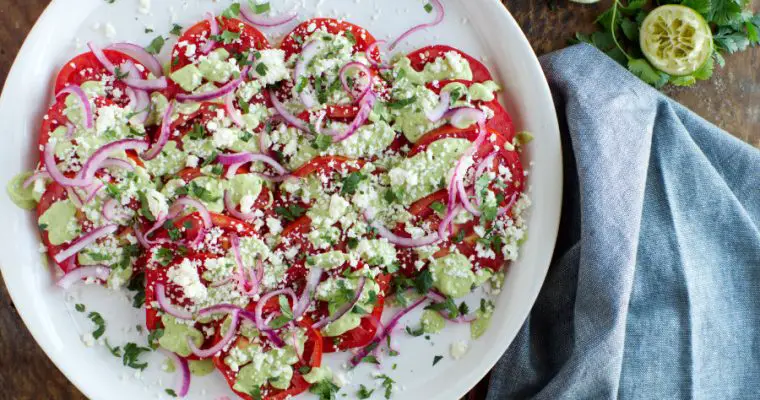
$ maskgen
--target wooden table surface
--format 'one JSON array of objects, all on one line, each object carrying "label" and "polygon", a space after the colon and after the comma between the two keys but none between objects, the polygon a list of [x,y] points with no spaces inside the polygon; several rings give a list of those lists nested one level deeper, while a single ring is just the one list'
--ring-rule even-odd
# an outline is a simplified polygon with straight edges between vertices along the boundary
[{"label": "wooden table surface", "polygon": [[[670,89],[666,90],[669,95],[712,122],[753,145],[760,147],[760,54],[760,47],[747,52],[727,57],[727,67],[718,70],[712,80],[698,83],[695,87]],[[0,389],[14,399],[84,399],[77,389],[60,373],[36,344],[18,316],[4,285],[0,283],[0,372]],[[568,39],[575,31],[589,31],[596,16],[610,4],[609,0],[591,6],[551,0],[521,0],[504,2],[525,31],[535,51],[540,55],[565,47]],[[9,69],[25,37],[49,0],[0,0],[0,83],[4,83]],[[485,379],[467,397],[471,399],[481,399],[487,384]],[[760,4],[760,0],[754,0],[755,10]]]}]

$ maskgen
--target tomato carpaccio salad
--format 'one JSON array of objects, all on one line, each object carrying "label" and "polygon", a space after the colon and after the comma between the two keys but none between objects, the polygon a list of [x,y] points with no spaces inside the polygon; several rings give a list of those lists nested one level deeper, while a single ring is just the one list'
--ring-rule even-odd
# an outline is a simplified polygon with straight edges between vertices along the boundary
[{"label": "tomato carpaccio salad", "polygon": [[437,333],[448,323],[469,323],[474,338],[484,333],[494,308],[486,297],[471,307],[457,301],[482,285],[492,294],[499,292],[507,263],[516,259],[526,229],[522,214],[530,204],[519,153],[527,135],[515,133],[511,118],[495,97],[499,89],[485,65],[458,49],[437,44],[407,54],[383,55],[384,44],[363,28],[345,21],[321,18],[303,21],[276,46],[251,24],[228,13],[209,17],[188,28],[178,39],[165,66],[138,46],[120,43],[103,48],[94,45],[65,65],[55,81],[55,101],[42,120],[39,136],[39,166],[12,181],[12,197],[23,207],[36,208],[41,237],[47,254],[65,274],[57,284],[66,287],[80,281],[136,291],[135,306],[144,306],[150,345],[165,350],[185,376],[175,395],[184,396],[190,383],[189,362],[217,368],[237,395],[246,399],[284,399],[318,386],[317,393],[333,390],[332,371],[321,366],[323,353],[351,351],[351,366],[399,354],[390,341],[401,317],[416,307],[425,308],[419,324],[412,323],[403,334]]}]

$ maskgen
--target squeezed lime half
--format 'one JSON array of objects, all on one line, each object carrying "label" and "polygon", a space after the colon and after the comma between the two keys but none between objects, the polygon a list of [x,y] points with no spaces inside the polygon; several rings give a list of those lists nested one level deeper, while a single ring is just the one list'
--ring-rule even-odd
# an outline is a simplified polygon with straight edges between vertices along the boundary
[{"label": "squeezed lime half", "polygon": [[700,68],[712,54],[713,48],[712,32],[708,24],[702,16],[691,8],[680,5],[663,5],[653,10],[643,21],[640,34],[640,46],[645,56],[654,67],[669,74],[679,76],[691,74]]}]

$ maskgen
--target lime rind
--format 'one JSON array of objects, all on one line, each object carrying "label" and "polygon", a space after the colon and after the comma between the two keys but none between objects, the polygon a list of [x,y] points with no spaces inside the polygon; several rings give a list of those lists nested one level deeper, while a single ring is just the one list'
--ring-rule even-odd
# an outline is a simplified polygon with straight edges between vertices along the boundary
[{"label": "lime rind", "polygon": [[654,67],[668,74],[678,76],[688,75],[698,70],[707,60],[713,52],[713,46],[712,33],[708,24],[703,17],[691,8],[679,5],[665,5],[655,9],[643,21],[640,34],[640,41],[641,49],[645,56]]}]

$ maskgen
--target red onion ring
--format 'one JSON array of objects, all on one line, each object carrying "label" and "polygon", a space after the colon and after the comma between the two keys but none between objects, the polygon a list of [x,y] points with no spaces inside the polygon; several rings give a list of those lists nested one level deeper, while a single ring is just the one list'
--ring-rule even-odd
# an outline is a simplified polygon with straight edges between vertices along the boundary
[{"label": "red onion ring", "polygon": [[[131,88],[143,90],[162,90],[168,88],[168,82],[166,78],[162,76],[162,77],[155,79],[127,78],[121,79],[121,81]],[[113,75],[116,75],[116,68],[112,62],[106,57],[101,48],[92,42],[87,42],[88,46],[97,59],[103,66],[107,70]]]},{"label": "red onion ring", "polygon": [[209,33],[209,37],[206,41],[201,49],[201,54],[208,54],[213,48],[217,43],[212,37],[219,35],[219,25],[215,17],[212,13],[208,12],[205,15],[206,19],[209,23],[210,29]]},{"label": "red onion ring", "polygon": [[89,190],[89,191],[84,201],[84,204],[89,204],[105,186],[106,185],[102,182],[98,182],[93,184],[93,188]]},{"label": "red onion ring", "polygon": [[240,152],[241,153],[223,154],[218,155],[216,161],[221,164],[227,166],[235,164],[244,164],[250,162],[262,162],[270,166],[278,173],[282,175],[288,174],[290,172],[273,158],[265,154],[260,153]]},{"label": "red onion ring", "polygon": [[150,99],[146,91],[140,90],[135,90],[131,88],[127,87],[125,91],[130,100],[130,102],[128,106],[132,108],[134,112],[136,112],[135,116],[138,122],[144,125],[149,116],[150,106]]},{"label": "red onion ring", "polygon": [[66,192],[67,190],[68,197],[73,204],[74,204],[77,209],[81,209],[83,207],[83,203],[84,201],[77,191],[72,187],[66,187]]},{"label": "red onion ring", "polygon": [[204,226],[207,230],[213,226],[213,221],[210,213],[203,203],[198,200],[185,196],[177,198],[170,208],[167,219],[173,219],[186,207],[194,207],[204,222]]},{"label": "red onion ring", "polygon": [[22,187],[26,189],[27,188],[35,182],[40,179],[51,179],[49,173],[44,171],[38,171],[34,173],[29,177],[22,183]]},{"label": "red onion ring", "polygon": [[178,319],[187,320],[192,320],[193,318],[192,313],[181,308],[174,306],[171,302],[166,295],[165,286],[161,283],[157,283],[154,288],[156,299],[161,309],[168,314]]},{"label": "red onion ring", "polygon": [[459,198],[465,210],[477,217],[481,216],[481,212],[473,205],[469,199],[469,196],[466,191],[463,184],[462,180],[457,180],[457,190]]},{"label": "red onion ring", "polygon": [[241,115],[237,110],[234,105],[234,93],[232,92],[225,96],[225,108],[232,121],[239,127],[244,127],[245,123]]},{"label": "red onion ring", "polygon": [[254,25],[264,27],[272,27],[281,25],[291,21],[292,20],[297,17],[298,13],[296,9],[294,9],[277,16],[265,16],[254,13],[248,1],[242,1],[240,11],[243,17],[249,22]]},{"label": "red onion ring", "polygon": [[225,190],[223,198],[226,210],[232,216],[238,219],[245,221],[249,221],[255,219],[255,212],[245,213],[238,211],[237,207],[232,200],[231,195],[229,190]]},{"label": "red onion ring", "polygon": [[78,179],[80,179],[82,184],[76,184],[71,186],[89,186],[94,178],[96,173],[113,152],[118,151],[134,150],[138,151],[147,149],[148,143],[141,139],[122,139],[110,143],[103,146],[94,153],[84,164],[78,175]]},{"label": "red onion ring", "polygon": [[[295,65],[293,74],[294,84],[297,86],[301,78],[307,79],[305,77],[307,67],[318,53],[321,48],[321,41],[315,40],[304,45]],[[316,106],[318,103],[311,92],[311,83],[308,81],[304,89],[298,94],[305,108],[310,109]]]},{"label": "red onion ring", "polygon": [[190,337],[187,338],[188,344],[193,354],[202,359],[208,358],[223,350],[232,340],[235,335],[236,335],[240,320],[240,312],[234,311],[230,314],[232,319],[227,331],[217,344],[210,348],[203,350],[198,348]]},{"label": "red onion ring", "polygon": [[328,316],[319,321],[311,326],[315,329],[320,329],[325,326],[331,323],[336,321],[342,317],[352,309],[356,304],[359,300],[364,289],[366,281],[366,277],[362,276],[358,282],[358,287],[355,294],[353,298],[350,302],[346,303],[337,310],[332,316]]},{"label": "red onion ring", "polygon": [[234,312],[239,312],[243,310],[241,307],[235,305],[229,304],[219,304],[212,306],[208,307],[201,310],[196,315],[201,318],[209,316],[213,314],[228,314]]},{"label": "red onion ring", "polygon": [[[232,80],[218,89],[211,91],[198,94],[178,94],[176,98],[180,103],[195,102],[203,102],[213,100],[227,95],[235,91],[243,81],[244,74],[242,72],[240,77]],[[244,69],[246,72],[248,69]]]},{"label": "red onion ring", "polygon": [[320,268],[313,267],[315,268],[311,268],[306,280],[306,285],[297,303],[293,309],[294,318],[299,318],[307,309],[314,293],[320,281],[324,271]]},{"label": "red onion ring", "polygon": [[268,293],[261,297],[256,306],[255,311],[255,323],[258,330],[263,330],[268,328],[265,323],[262,317],[263,308],[270,299],[276,296],[283,295],[290,296],[293,304],[297,304],[297,298],[295,294],[292,289],[288,288],[284,289],[276,290]]},{"label": "red onion ring", "polygon": [[95,242],[99,239],[115,232],[118,230],[118,225],[113,224],[111,225],[107,225],[93,230],[77,238],[69,247],[55,255],[54,260],[59,263],[60,263],[77,253],[89,245]]},{"label": "red onion ring", "polygon": [[63,94],[73,94],[79,99],[84,111],[84,120],[86,129],[93,129],[94,125],[94,114],[89,100],[85,92],[81,88],[80,86],[74,85],[70,85],[59,91],[55,96],[56,98]]},{"label": "red onion ring", "polygon": [[450,231],[450,227],[452,224],[455,217],[464,209],[460,206],[456,206],[455,208],[448,212],[444,219],[441,222],[438,229],[438,236],[442,241],[447,239],[449,235]]},{"label": "red onion ring", "polygon": [[[264,324],[265,328],[263,329],[257,327],[257,329],[267,335],[272,342],[276,347],[281,348],[285,346],[285,344],[283,340],[277,336],[273,330],[265,326]],[[245,319],[257,325],[257,320],[255,315],[247,311],[241,311],[239,314],[241,318]]]},{"label": "red onion ring", "polygon": [[56,285],[64,289],[68,289],[75,283],[88,278],[95,278],[104,281],[108,279],[110,275],[110,268],[103,265],[98,265],[94,266],[85,266],[77,268],[67,273],[55,283]]},{"label": "red onion ring", "polygon": [[[104,203],[101,212],[103,216],[107,221],[111,222],[118,218],[126,216],[123,214],[119,213],[117,209],[119,206],[119,201],[113,198],[108,198]],[[136,230],[135,235],[136,233],[136,237],[138,233]],[[139,235],[138,238],[139,241]]]},{"label": "red onion ring", "polygon": [[[372,84],[372,76],[368,67],[361,63],[354,61],[346,64],[339,70],[339,75],[343,88],[355,101],[364,97],[370,89]],[[366,86],[358,90],[358,94],[349,87],[347,74],[350,69],[356,69],[365,74],[368,80]]]},{"label": "red onion ring", "polygon": [[171,117],[175,107],[174,102],[169,102],[165,111],[162,117],[162,122],[159,136],[156,141],[147,151],[142,154],[142,158],[149,161],[157,157],[166,144],[167,144],[171,134]]},{"label": "red onion ring", "polygon": [[436,12],[436,17],[433,22],[424,24],[418,25],[412,28],[405,32],[389,46],[389,50],[394,50],[397,45],[403,40],[407,37],[414,33],[418,31],[429,27],[433,27],[437,25],[442,22],[445,16],[445,11],[443,6],[439,0],[430,0],[430,4],[435,8]]},{"label": "red onion ring", "polygon": [[370,344],[361,349],[355,356],[351,358],[350,362],[352,366],[356,366],[369,354],[371,350],[378,346],[391,333],[402,317],[420,305],[428,299],[426,297],[422,297],[412,304],[395,315],[384,328],[375,338]]},{"label": "red onion ring", "polygon": [[134,171],[135,167],[129,162],[125,160],[116,158],[107,158],[101,163],[100,168],[115,168],[124,169],[130,171]]},{"label": "red onion ring", "polygon": [[373,67],[384,69],[382,68],[388,68],[389,64],[382,62],[382,57],[381,55],[379,58],[381,62],[375,61],[372,54],[377,47],[379,50],[380,45],[388,43],[386,40],[377,40],[368,47],[365,52],[365,56]]},{"label": "red onion ring", "polygon": [[360,109],[354,119],[344,132],[342,133],[333,132],[333,141],[337,143],[347,139],[353,135],[368,119],[372,111],[377,98],[370,89],[365,95],[360,102]]},{"label": "red onion ring", "polygon": [[413,248],[431,245],[434,244],[440,240],[439,235],[435,234],[431,234],[421,238],[416,238],[418,239],[401,237],[395,234],[374,219],[374,210],[367,209],[364,214],[365,218],[381,237],[385,238],[389,242],[403,248]]},{"label": "red onion ring", "polygon": [[73,138],[74,130],[75,132],[75,127],[72,123],[68,122],[66,124],[67,131],[65,135],[65,138],[70,140],[71,139]]},{"label": "red onion ring", "polygon": [[429,121],[436,122],[442,119],[448,110],[450,106],[450,102],[451,96],[450,92],[443,92],[440,96],[440,101],[438,105],[432,110],[424,112]]},{"label": "red onion ring", "polygon": [[180,370],[182,379],[178,388],[176,391],[176,395],[181,398],[186,396],[188,393],[191,381],[191,374],[188,363],[187,359],[181,357],[175,353],[166,350],[162,348],[158,349],[168,358],[172,360],[177,366],[178,364]]},{"label": "red onion ring", "polygon": [[284,104],[277,98],[276,94],[271,94],[270,98],[274,108],[277,112],[287,123],[296,128],[302,131],[306,132],[310,132],[310,130],[307,123],[289,112],[286,108]]},{"label": "red onion ring", "polygon": [[463,125],[463,121],[474,120],[479,123],[481,120],[485,121],[486,117],[485,113],[481,110],[475,108],[469,107],[460,107],[448,111],[444,117],[450,118],[451,125],[459,126]]},{"label": "red onion ring", "polygon": [[151,247],[150,243],[141,232],[140,233],[139,227],[136,223],[133,228],[136,238],[142,247],[147,249]]},{"label": "red onion ring", "polygon": [[153,55],[147,52],[143,47],[133,43],[127,42],[122,42],[109,45],[106,49],[118,51],[128,55],[136,60],[150,71],[155,77],[163,77],[163,69],[159,60]]}]

